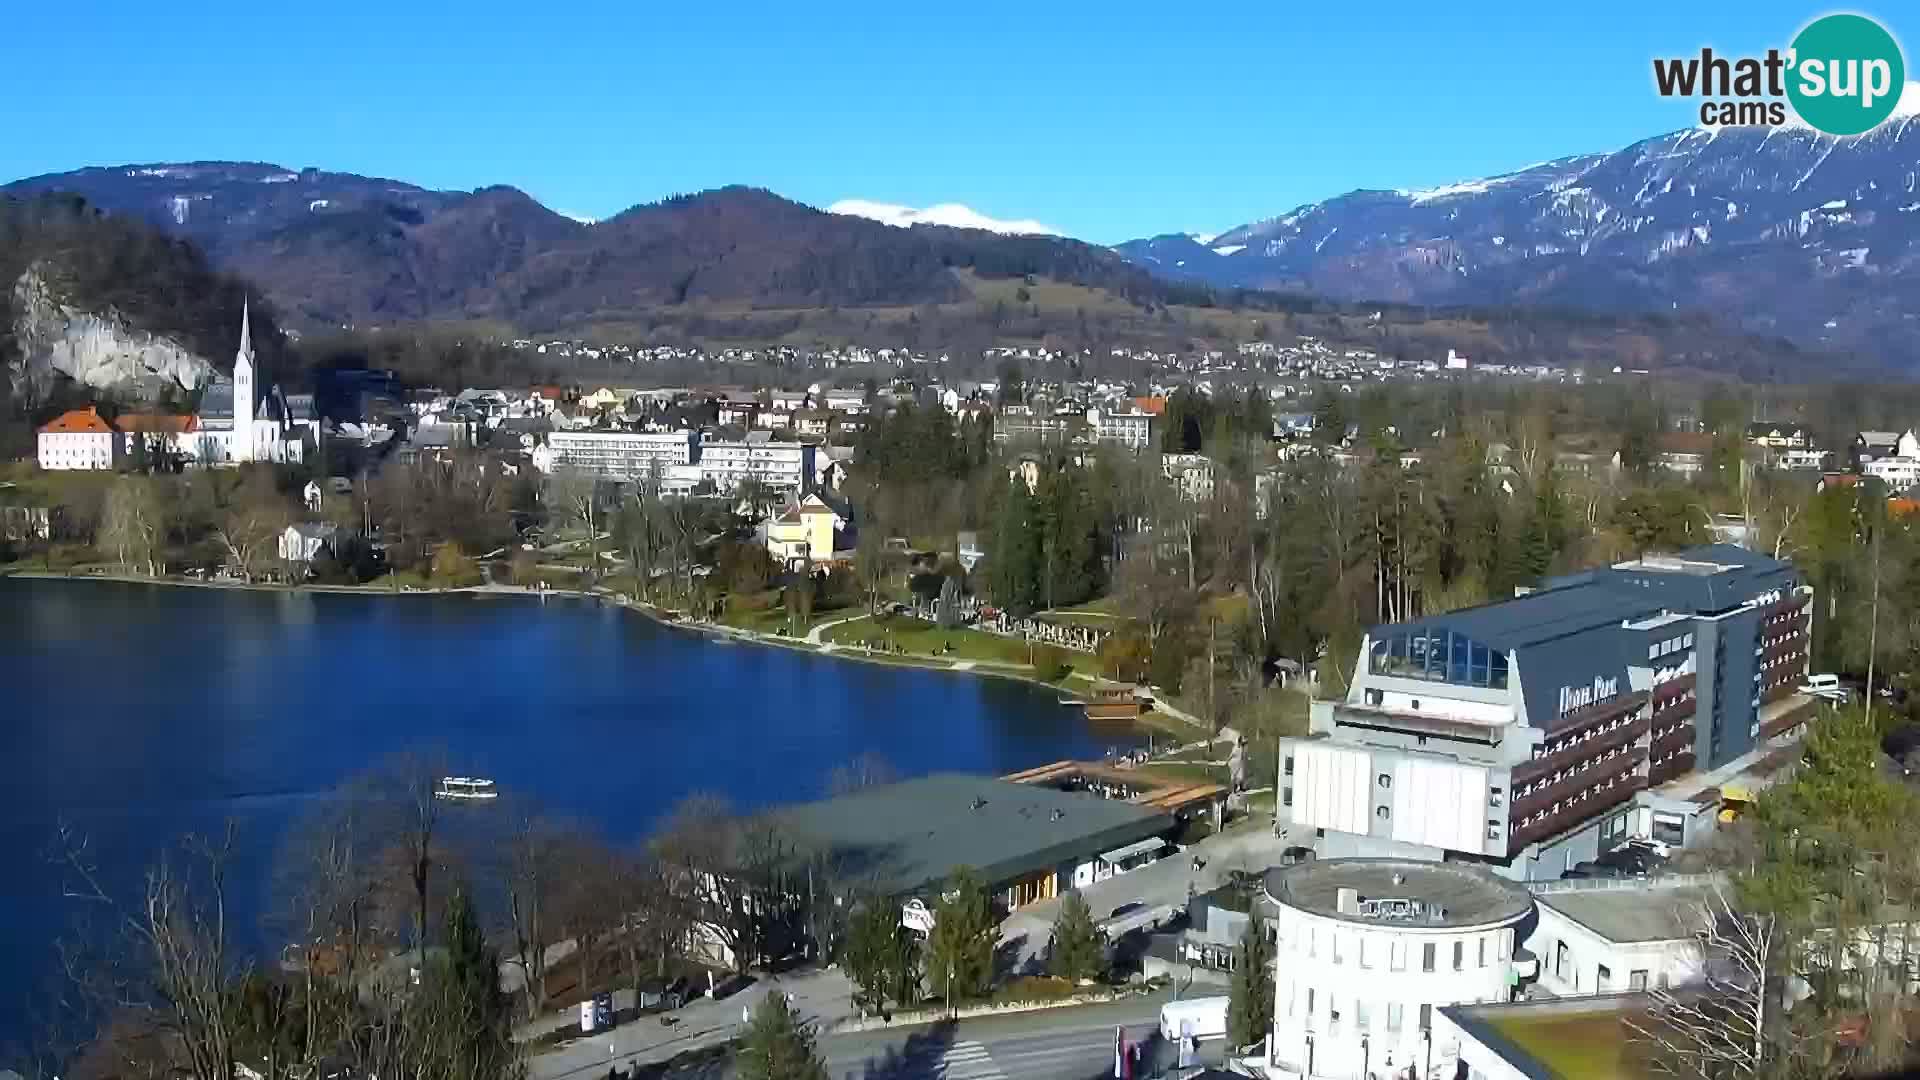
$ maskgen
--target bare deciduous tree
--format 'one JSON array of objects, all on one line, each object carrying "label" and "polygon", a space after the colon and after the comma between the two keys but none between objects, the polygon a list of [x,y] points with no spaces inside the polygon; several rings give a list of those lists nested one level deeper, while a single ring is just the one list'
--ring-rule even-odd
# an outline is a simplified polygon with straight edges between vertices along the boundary
[{"label": "bare deciduous tree", "polygon": [[1701,951],[1703,979],[1678,987],[1659,987],[1649,990],[1650,1007],[1645,1021],[1629,1021],[1629,1028],[1650,1047],[1654,1067],[1673,1075],[1698,1078],[1753,1077],[1764,1075],[1774,1055],[1769,1041],[1777,1025],[1768,1010],[1773,1006],[1768,979],[1776,967],[1779,936],[1776,918],[1739,911],[1718,887],[1684,913]]}]

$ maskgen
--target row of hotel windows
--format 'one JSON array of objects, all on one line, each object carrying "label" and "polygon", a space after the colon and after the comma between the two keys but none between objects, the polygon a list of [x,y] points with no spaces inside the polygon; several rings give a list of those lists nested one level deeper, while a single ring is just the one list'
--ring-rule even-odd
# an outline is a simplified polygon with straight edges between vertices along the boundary
[{"label": "row of hotel windows", "polygon": [[[1409,961],[1409,942],[1404,936],[1368,934],[1321,927],[1304,922],[1295,922],[1291,939],[1292,952],[1317,960],[1323,944],[1332,965],[1340,966],[1350,954],[1359,968],[1370,971],[1380,964],[1383,950],[1378,939],[1385,938],[1386,971],[1405,972]],[[1474,936],[1474,967],[1485,968],[1491,955],[1497,963],[1509,959],[1511,930]],[[1439,941],[1421,943],[1419,970],[1424,973],[1435,973],[1440,962]],[[1460,938],[1451,942],[1451,971],[1467,971],[1468,939]]]},{"label": "row of hotel windows", "polygon": [[1692,686],[1683,691],[1670,697],[1654,702],[1654,711],[1659,712],[1680,705],[1696,701],[1696,692]]},{"label": "row of hotel windows", "polygon": [[1527,827],[1542,821],[1563,810],[1575,807],[1591,798],[1624,782],[1630,783],[1634,777],[1634,773],[1630,771],[1615,775],[1562,801],[1555,803],[1550,807],[1528,815],[1518,823],[1519,827]]},{"label": "row of hotel windows", "polygon": [[1559,740],[1544,742],[1533,751],[1532,758],[1535,760],[1570,749],[1592,739],[1609,733],[1623,726],[1635,722],[1635,717],[1631,714],[1623,714],[1601,724],[1596,724]]},{"label": "row of hotel windows", "polygon": [[1673,653],[1692,648],[1694,644],[1694,635],[1691,631],[1682,636],[1655,643],[1649,646],[1648,655],[1650,661]]},{"label": "row of hotel windows", "polygon": [[1632,749],[1631,745],[1622,745],[1535,779],[1522,786],[1516,793],[1516,798],[1523,798],[1568,779],[1576,777],[1620,755],[1630,753]]}]

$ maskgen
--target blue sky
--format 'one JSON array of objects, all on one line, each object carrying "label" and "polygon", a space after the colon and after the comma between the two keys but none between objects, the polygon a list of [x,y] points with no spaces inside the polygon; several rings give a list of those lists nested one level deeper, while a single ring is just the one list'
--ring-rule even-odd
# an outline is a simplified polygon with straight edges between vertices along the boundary
[{"label": "blue sky", "polygon": [[[1831,8],[1764,1],[1548,4],[1218,2],[1209,4],[813,4],[502,3],[422,4],[341,1],[327,5],[109,2],[86,4],[19,3],[0,42],[0,180],[99,164],[237,158],[382,175],[445,189],[511,183],[556,209],[601,217],[666,195],[732,183],[754,183],[818,206],[853,197],[916,206],[952,200],[999,218],[1032,218],[1098,243],[1167,231],[1225,228],[1358,187],[1431,187],[1575,152],[1609,149],[1693,122],[1692,107],[1654,96],[1648,64],[1653,55],[1764,50]],[[1891,4],[1855,8],[1903,31]]]}]

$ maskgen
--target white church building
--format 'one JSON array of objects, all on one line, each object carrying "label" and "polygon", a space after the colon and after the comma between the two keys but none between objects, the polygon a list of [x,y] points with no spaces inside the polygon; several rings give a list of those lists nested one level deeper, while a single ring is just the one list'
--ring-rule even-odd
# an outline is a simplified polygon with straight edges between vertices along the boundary
[{"label": "white church building", "polygon": [[264,462],[287,464],[302,461],[306,443],[292,423],[286,399],[278,387],[258,385],[250,334],[250,308],[244,304],[240,341],[231,378],[218,375],[205,390],[198,415],[198,431],[191,436],[193,442],[182,449],[201,464]]}]

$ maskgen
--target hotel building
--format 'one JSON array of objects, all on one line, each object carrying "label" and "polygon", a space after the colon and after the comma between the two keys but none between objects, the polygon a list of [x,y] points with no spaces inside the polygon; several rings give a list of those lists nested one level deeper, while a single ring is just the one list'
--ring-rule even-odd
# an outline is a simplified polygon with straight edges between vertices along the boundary
[{"label": "hotel building", "polygon": [[1814,701],[1797,692],[1808,667],[1810,592],[1787,563],[1730,545],[1710,545],[1671,556],[1651,556],[1545,582],[1540,589],[1512,600],[1376,628],[1365,637],[1344,699],[1313,702],[1309,735],[1281,741],[1279,825],[1313,827],[1321,857],[1353,856],[1475,861],[1511,879],[1548,879],[1626,839],[1636,801],[1659,838],[1684,845],[1689,828],[1710,828],[1713,817],[1664,813],[1701,784],[1699,774],[1734,765],[1778,737],[1790,735],[1813,714]]}]

